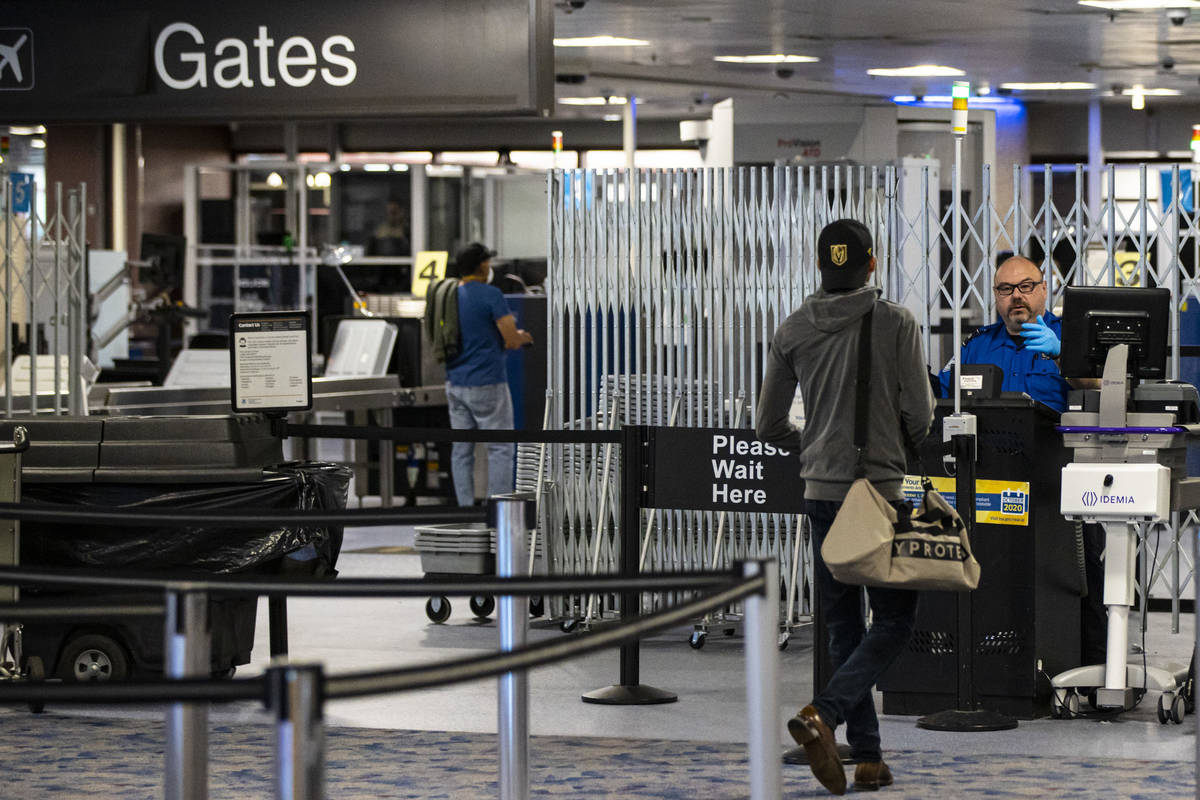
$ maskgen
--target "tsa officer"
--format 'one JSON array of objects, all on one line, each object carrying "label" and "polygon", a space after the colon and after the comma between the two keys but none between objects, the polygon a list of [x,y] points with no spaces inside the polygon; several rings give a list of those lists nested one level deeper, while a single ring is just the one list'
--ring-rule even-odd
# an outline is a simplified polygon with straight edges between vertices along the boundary
[{"label": "tsa officer", "polygon": [[[1070,387],[1059,371],[1057,362],[1060,352],[1061,320],[1046,308],[1047,287],[1041,272],[1033,262],[1021,256],[1013,256],[1002,263],[996,272],[993,286],[999,321],[983,326],[964,342],[961,352],[961,364],[997,364],[1003,371],[1002,391],[1022,391],[1061,414],[1065,410]],[[949,396],[952,378],[951,369],[941,373],[942,396]]]}]

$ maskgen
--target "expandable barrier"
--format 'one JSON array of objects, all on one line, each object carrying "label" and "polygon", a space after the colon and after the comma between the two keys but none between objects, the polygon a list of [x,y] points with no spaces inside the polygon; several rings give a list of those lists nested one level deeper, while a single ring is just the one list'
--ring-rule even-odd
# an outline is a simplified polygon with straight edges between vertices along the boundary
[{"label": "expandable barrier", "polygon": [[[528,692],[524,674],[528,669],[634,641],[734,602],[744,601],[747,615],[747,695],[749,708],[751,797],[757,800],[780,797],[781,784],[777,711],[778,657],[775,647],[778,604],[778,572],[773,562],[747,562],[731,572],[700,572],[637,576],[520,578],[527,554],[523,552],[533,511],[527,496],[513,495],[491,498],[489,512],[497,528],[500,569],[511,576],[473,580],[387,579],[347,579],[298,583],[281,580],[167,579],[130,575],[84,576],[72,571],[0,567],[0,583],[163,590],[168,611],[165,633],[170,679],[129,683],[59,685],[34,683],[0,683],[0,701],[37,702],[168,703],[164,786],[167,800],[204,800],[207,796],[207,703],[252,700],[263,701],[275,719],[275,797],[291,800],[316,800],[325,796],[322,709],[326,700],[424,688],[500,676],[500,798],[514,800],[528,796]],[[209,593],[269,596],[405,597],[438,594],[459,596],[485,593],[500,596],[501,653],[425,666],[325,676],[318,665],[290,664],[271,667],[264,677],[215,681],[197,677],[208,674],[204,617]],[[584,592],[704,592],[700,596],[649,616],[634,616],[616,626],[568,640],[554,640],[523,647],[527,616],[517,597],[559,593],[569,590]],[[177,524],[227,525],[232,515],[174,515]],[[76,614],[78,606],[41,604],[35,613],[43,617]],[[0,508],[0,518],[26,518],[35,510],[8,503]],[[0,619],[19,617],[29,609],[23,604],[0,605]],[[93,512],[54,510],[55,520],[94,518]],[[405,512],[392,509],[373,524],[394,524]],[[126,524],[146,524],[148,514],[130,514]],[[353,512],[309,516],[335,516],[346,525]]]}]

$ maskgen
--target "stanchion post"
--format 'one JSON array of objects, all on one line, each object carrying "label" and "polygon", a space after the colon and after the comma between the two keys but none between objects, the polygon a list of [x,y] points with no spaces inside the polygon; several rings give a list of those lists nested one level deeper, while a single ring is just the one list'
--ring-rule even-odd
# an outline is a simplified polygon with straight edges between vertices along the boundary
[{"label": "stanchion post", "polygon": [[276,800],[325,800],[325,745],[323,725],[324,677],[320,664],[278,664],[269,667],[267,673],[268,703],[275,725],[274,762]]},{"label": "stanchion post", "polygon": [[[645,487],[645,467],[649,459],[649,428],[645,426],[626,425],[622,429],[621,459],[622,505],[620,520],[620,559],[621,575],[632,578],[639,574],[641,515],[641,500]],[[640,683],[640,657],[639,642],[635,641],[620,646],[620,684],[583,693],[581,700],[589,703],[618,705],[657,704],[673,702],[679,698],[674,693]],[[631,589],[620,592],[621,614],[623,621],[640,615],[640,592]]]},{"label": "stanchion post", "polygon": [[[166,714],[166,746],[164,775],[166,800],[207,800],[208,704],[175,702],[169,705]],[[171,678],[202,677],[210,674],[211,668],[207,593],[169,587],[166,592],[165,653],[165,674]]]},{"label": "stanchion post", "polygon": [[747,597],[745,603],[746,669],[748,736],[751,800],[777,800],[781,795],[781,764],[779,753],[781,748],[778,691],[779,653],[778,648],[779,618],[779,578],[777,561],[770,559],[742,563],[743,576],[748,578],[762,575],[765,580],[764,591]]},{"label": "stanchion post", "polygon": [[272,596],[268,599],[269,651],[272,658],[287,656],[289,647],[288,630],[288,609],[286,596]]},{"label": "stanchion post", "polygon": [[[529,789],[528,752],[528,679],[526,671],[501,674],[498,682],[499,800],[526,800]],[[523,577],[527,569],[528,532],[536,523],[536,511],[532,492],[489,497],[489,520],[496,533],[496,573],[499,578]],[[504,595],[498,598],[497,607],[501,651],[510,652],[522,648],[526,641],[528,626],[528,600],[522,596]]]}]

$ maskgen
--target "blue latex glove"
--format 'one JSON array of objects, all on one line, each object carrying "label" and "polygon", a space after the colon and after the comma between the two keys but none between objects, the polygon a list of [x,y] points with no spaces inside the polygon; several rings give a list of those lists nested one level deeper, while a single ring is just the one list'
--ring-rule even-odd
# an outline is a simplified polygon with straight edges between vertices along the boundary
[{"label": "blue latex glove", "polygon": [[1038,315],[1036,322],[1023,323],[1021,334],[1025,341],[1024,345],[1026,349],[1034,352],[1043,353],[1051,357],[1057,357],[1060,353],[1060,341],[1051,328],[1044,323],[1042,316]]}]

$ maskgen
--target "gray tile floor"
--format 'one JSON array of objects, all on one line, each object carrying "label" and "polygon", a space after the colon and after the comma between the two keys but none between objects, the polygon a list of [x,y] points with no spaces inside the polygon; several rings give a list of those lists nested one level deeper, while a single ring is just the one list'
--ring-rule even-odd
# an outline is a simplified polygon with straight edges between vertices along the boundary
[{"label": "gray tile floor", "polygon": [[[538,669],[531,674],[531,729],[537,734],[746,742],[746,719],[742,638],[713,637],[702,651],[687,647],[688,627],[646,641],[642,648],[642,682],[679,693],[679,701],[668,705],[621,707],[582,704],[580,693],[617,682],[617,653],[606,652]],[[290,607],[290,638],[292,658],[322,662],[331,673],[408,664],[422,664],[494,650],[499,644],[495,623],[476,623],[460,600],[447,623],[435,626],[426,619],[423,599],[381,600],[294,600]],[[1102,758],[1107,756],[1166,761],[1195,761],[1195,719],[1189,716],[1182,725],[1159,725],[1154,714],[1157,697],[1149,694],[1140,707],[1112,721],[1046,719],[1022,722],[1016,730],[995,733],[955,734],[918,730],[913,717],[883,717],[884,748],[972,754],[1030,754]],[[330,725],[474,732],[496,731],[496,681],[484,681],[430,690],[331,703],[326,716]],[[348,530],[339,566],[343,576],[420,576],[419,556],[356,552],[384,545],[412,545],[412,528]],[[811,695],[811,636],[807,629],[797,633],[781,656],[781,675],[780,746],[786,746],[783,722]],[[1168,615],[1153,613],[1145,644],[1151,665],[1187,664],[1193,635],[1190,615],[1180,635],[1170,634]],[[265,603],[260,608],[254,661],[239,674],[253,674],[269,663]],[[564,636],[556,626],[539,626],[531,631],[531,640]],[[258,711],[232,708],[215,712],[217,717],[257,717]]]}]

